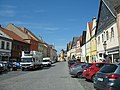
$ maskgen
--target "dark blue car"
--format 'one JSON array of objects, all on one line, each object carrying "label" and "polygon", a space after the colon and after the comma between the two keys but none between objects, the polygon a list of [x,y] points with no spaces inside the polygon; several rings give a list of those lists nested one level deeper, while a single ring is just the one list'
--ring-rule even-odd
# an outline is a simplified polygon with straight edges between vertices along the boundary
[{"label": "dark blue car", "polygon": [[98,90],[120,90],[120,64],[107,64],[105,65],[101,68],[99,72],[98,71],[95,77],[94,84],[94,88],[96,88]]}]

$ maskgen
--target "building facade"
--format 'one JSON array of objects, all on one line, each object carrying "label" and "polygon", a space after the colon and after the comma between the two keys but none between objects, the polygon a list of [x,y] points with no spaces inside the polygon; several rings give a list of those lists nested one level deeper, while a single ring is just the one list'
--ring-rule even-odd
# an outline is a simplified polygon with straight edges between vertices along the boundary
[{"label": "building facade", "polygon": [[119,4],[120,4],[120,2],[117,0],[114,1],[110,0],[101,0],[99,9],[98,18],[97,28],[96,33],[97,47],[98,61],[100,61],[103,59],[101,58],[106,58],[106,56],[108,57],[111,62],[115,62],[115,60],[119,58],[119,47],[118,36],[118,32],[116,18],[116,13],[114,7]]},{"label": "building facade", "polygon": [[4,28],[1,28],[2,33],[3,32],[11,38],[12,38],[12,42],[11,53],[10,61],[20,61],[21,57],[22,51],[29,51],[30,49],[30,44],[23,39],[19,36],[13,32]]},{"label": "building facade", "polygon": [[96,62],[97,58],[97,50],[96,43],[96,39],[95,35],[96,27],[97,21],[96,23],[96,18],[93,18],[92,21],[93,23],[92,28],[91,39],[90,43],[91,41],[91,46],[90,44],[91,48],[91,58],[92,62]]},{"label": "building facade", "polygon": [[82,47],[81,45],[82,50],[81,59],[82,62],[86,62],[86,31],[83,31],[82,36]]},{"label": "building facade", "polygon": [[10,37],[1,30],[4,28],[0,27],[0,61],[9,61],[10,57],[11,57],[12,43],[12,38]]},{"label": "building facade", "polygon": [[88,22],[87,25],[86,38],[86,62],[92,62],[91,57],[91,45],[90,47],[91,44],[90,38],[91,39],[92,26],[93,23],[92,22]]},{"label": "building facade", "polygon": [[25,29],[24,30],[18,27],[13,24],[10,24],[5,28],[13,32],[22,38],[27,42],[30,44],[30,50],[33,51],[38,51],[38,44],[39,42],[31,36],[30,36],[28,31]]},{"label": "building facade", "polygon": [[76,46],[76,54],[77,58],[81,59],[82,50],[81,46],[82,42],[82,37],[81,35],[77,41]]}]

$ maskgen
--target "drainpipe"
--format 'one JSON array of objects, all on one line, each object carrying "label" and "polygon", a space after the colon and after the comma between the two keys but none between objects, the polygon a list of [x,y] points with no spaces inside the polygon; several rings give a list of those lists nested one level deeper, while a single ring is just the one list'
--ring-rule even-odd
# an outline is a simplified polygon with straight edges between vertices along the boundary
[{"label": "drainpipe", "polygon": [[119,60],[120,58],[120,5],[116,7],[115,8],[115,9],[117,13],[117,23],[118,35],[119,47]]}]

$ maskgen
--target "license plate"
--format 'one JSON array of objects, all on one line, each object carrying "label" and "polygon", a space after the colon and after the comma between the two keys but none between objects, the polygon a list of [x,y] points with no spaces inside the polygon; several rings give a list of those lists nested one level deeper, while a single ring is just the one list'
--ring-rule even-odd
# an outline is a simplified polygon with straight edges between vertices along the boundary
[{"label": "license plate", "polygon": [[29,68],[26,66],[24,66],[24,68]]},{"label": "license plate", "polygon": [[97,80],[102,82],[103,80],[103,78],[97,78],[99,79]]}]

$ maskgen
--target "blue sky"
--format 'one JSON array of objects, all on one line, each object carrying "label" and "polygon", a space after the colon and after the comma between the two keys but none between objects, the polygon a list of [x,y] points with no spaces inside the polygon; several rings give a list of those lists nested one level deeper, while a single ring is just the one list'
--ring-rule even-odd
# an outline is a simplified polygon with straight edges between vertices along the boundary
[{"label": "blue sky", "polygon": [[58,53],[62,50],[60,49],[66,49],[66,46],[69,41],[71,41],[74,36],[79,36],[81,35],[83,30],[86,30],[86,23],[93,20],[92,19],[93,17],[97,17],[99,5],[99,0],[0,0],[0,24],[4,27],[10,23],[12,23],[17,26],[19,27],[23,27],[23,26],[30,30],[37,36],[42,36],[43,40],[49,44],[54,44],[56,49],[57,49]]}]

